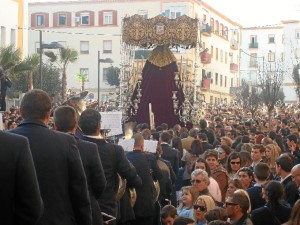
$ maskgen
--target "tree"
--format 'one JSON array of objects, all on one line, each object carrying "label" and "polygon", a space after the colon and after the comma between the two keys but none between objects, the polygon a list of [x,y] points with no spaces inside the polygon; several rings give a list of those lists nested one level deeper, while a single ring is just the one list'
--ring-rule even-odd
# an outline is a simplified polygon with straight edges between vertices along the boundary
[{"label": "tree", "polygon": [[279,99],[279,92],[282,85],[285,73],[283,62],[279,60],[274,60],[274,62],[269,62],[265,63],[264,59],[262,64],[259,68],[258,75],[258,83],[261,90],[261,95],[263,103],[266,105],[268,113],[269,121],[269,126],[271,129],[271,113]]},{"label": "tree", "polygon": [[76,76],[79,81],[81,84],[81,91],[83,92],[85,89],[85,82],[88,81],[88,77],[87,74],[77,73]]},{"label": "tree", "polygon": [[[61,91],[61,86],[62,82],[60,76],[60,69],[51,64],[43,64],[42,69],[42,71],[44,75],[43,83],[44,91],[46,91],[49,95],[52,94],[59,95]],[[11,89],[7,93],[9,97],[14,98],[18,98],[20,93],[24,93],[27,92],[28,88],[27,83],[28,85],[28,77],[25,71],[24,73],[20,73],[12,75],[11,78],[13,85]],[[33,86],[38,87],[40,87],[40,76],[39,71],[35,70],[32,74]]]},{"label": "tree", "polygon": [[295,90],[298,97],[298,101],[300,102],[300,73],[299,75],[300,64],[296,65],[294,65],[292,74],[292,78],[295,84]]},{"label": "tree", "polygon": [[53,51],[46,51],[44,54],[49,58],[51,62],[55,62],[62,70],[62,89],[61,93],[62,99],[64,102],[66,100],[67,86],[67,76],[66,72],[68,64],[76,62],[78,58],[78,53],[76,50],[68,48],[62,48],[61,50],[60,48],[59,58],[55,55]]},{"label": "tree", "polygon": [[30,56],[29,55],[26,59],[25,57],[24,63],[28,66],[28,72],[27,77],[28,75],[27,82],[27,88],[28,90],[32,90],[33,88],[33,72],[37,70],[38,67],[40,62],[40,58],[38,54],[34,54]]},{"label": "tree", "polygon": [[109,85],[114,86],[118,86],[120,85],[120,81],[119,77],[120,69],[118,67],[114,67],[112,66],[107,69],[107,81]]}]

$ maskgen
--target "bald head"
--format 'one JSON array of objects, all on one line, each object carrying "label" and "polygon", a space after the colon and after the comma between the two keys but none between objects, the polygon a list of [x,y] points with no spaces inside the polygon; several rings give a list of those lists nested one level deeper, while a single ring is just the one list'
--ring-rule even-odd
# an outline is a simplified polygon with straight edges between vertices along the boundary
[{"label": "bald head", "polygon": [[295,182],[299,188],[300,186],[300,164],[298,164],[294,166],[291,171],[292,177]]},{"label": "bald head", "polygon": [[134,135],[134,149],[139,150],[143,150],[144,146],[144,137],[139,133],[138,133]]}]

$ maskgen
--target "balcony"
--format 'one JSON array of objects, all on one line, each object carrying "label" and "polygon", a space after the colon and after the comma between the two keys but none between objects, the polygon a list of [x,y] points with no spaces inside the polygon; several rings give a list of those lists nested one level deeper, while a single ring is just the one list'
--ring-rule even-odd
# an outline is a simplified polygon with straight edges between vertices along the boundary
[{"label": "balcony", "polygon": [[204,90],[210,90],[210,80],[208,79],[203,79],[201,82],[201,89]]},{"label": "balcony", "polygon": [[201,33],[205,36],[210,36],[211,34],[211,29],[210,25],[206,24],[202,24]]},{"label": "balcony", "polygon": [[233,50],[238,50],[239,42],[237,40],[233,39],[231,39],[230,44],[230,48]]},{"label": "balcony", "polygon": [[238,64],[232,63],[230,63],[230,71],[231,73],[235,73],[238,72]]},{"label": "balcony", "polygon": [[201,63],[206,64],[210,64],[211,62],[211,54],[207,53],[209,52],[203,51],[205,52],[201,52],[200,55],[201,59]]},{"label": "balcony", "polygon": [[249,48],[252,48],[257,49],[258,47],[258,43],[256,42],[251,43],[249,44]]}]

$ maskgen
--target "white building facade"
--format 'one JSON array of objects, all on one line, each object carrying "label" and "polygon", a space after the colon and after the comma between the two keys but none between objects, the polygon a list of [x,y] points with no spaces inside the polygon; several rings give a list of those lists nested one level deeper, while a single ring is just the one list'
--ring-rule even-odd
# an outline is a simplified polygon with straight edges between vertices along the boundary
[{"label": "white building facade", "polygon": [[[120,68],[121,58],[121,43],[122,19],[126,16],[137,14],[150,18],[154,17],[162,13],[169,18],[176,18],[184,14],[194,18],[199,18],[201,25],[200,51],[202,55],[196,56],[196,49],[186,50],[180,49],[174,53],[178,61],[197,69],[191,72],[196,75],[197,86],[201,87],[204,100],[213,104],[232,101],[229,93],[230,87],[239,85],[239,65],[240,25],[234,22],[202,1],[189,0],[172,2],[164,0],[147,0],[143,1],[117,0],[113,1],[106,0],[102,1],[54,2],[29,3],[29,54],[37,53],[39,46],[39,31],[42,30],[42,43],[49,43],[56,41],[63,45],[74,49],[79,52],[78,62],[69,65],[67,70],[68,80],[68,88],[79,89],[80,83],[76,79],[75,73],[84,73],[88,75],[88,81],[85,85],[87,90],[96,94],[98,83],[98,50],[101,59],[110,58],[114,61],[112,65]],[[108,85],[106,81],[106,70],[112,64],[100,63],[100,100],[108,100],[110,92],[115,92],[115,88]],[[45,55],[42,60],[47,60]]]}]

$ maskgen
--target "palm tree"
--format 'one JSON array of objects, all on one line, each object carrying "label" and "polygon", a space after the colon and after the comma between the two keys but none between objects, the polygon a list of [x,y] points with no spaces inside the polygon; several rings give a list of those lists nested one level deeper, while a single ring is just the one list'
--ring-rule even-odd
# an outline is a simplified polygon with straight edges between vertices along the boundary
[{"label": "palm tree", "polygon": [[24,67],[27,66],[28,76],[28,90],[32,90],[33,88],[33,72],[38,68],[40,61],[39,55],[37,54],[33,54],[33,55],[26,57],[24,61],[23,60]]},{"label": "palm tree", "polygon": [[76,76],[78,80],[81,84],[81,91],[82,93],[85,89],[85,82],[88,81],[88,77],[87,74],[77,73]]},{"label": "palm tree", "polygon": [[44,54],[49,58],[51,62],[56,62],[58,65],[62,70],[62,91],[61,96],[62,94],[62,100],[64,101],[66,100],[67,84],[67,76],[66,72],[68,64],[76,62],[78,57],[78,53],[76,50],[68,48],[62,48],[60,51],[59,58],[51,51],[46,51]]},{"label": "palm tree", "polygon": [[21,62],[21,54],[20,49],[14,49],[16,48],[12,45],[9,45],[11,46],[1,48],[0,51],[0,65],[3,69],[5,75],[8,76],[18,71],[18,67]]}]

